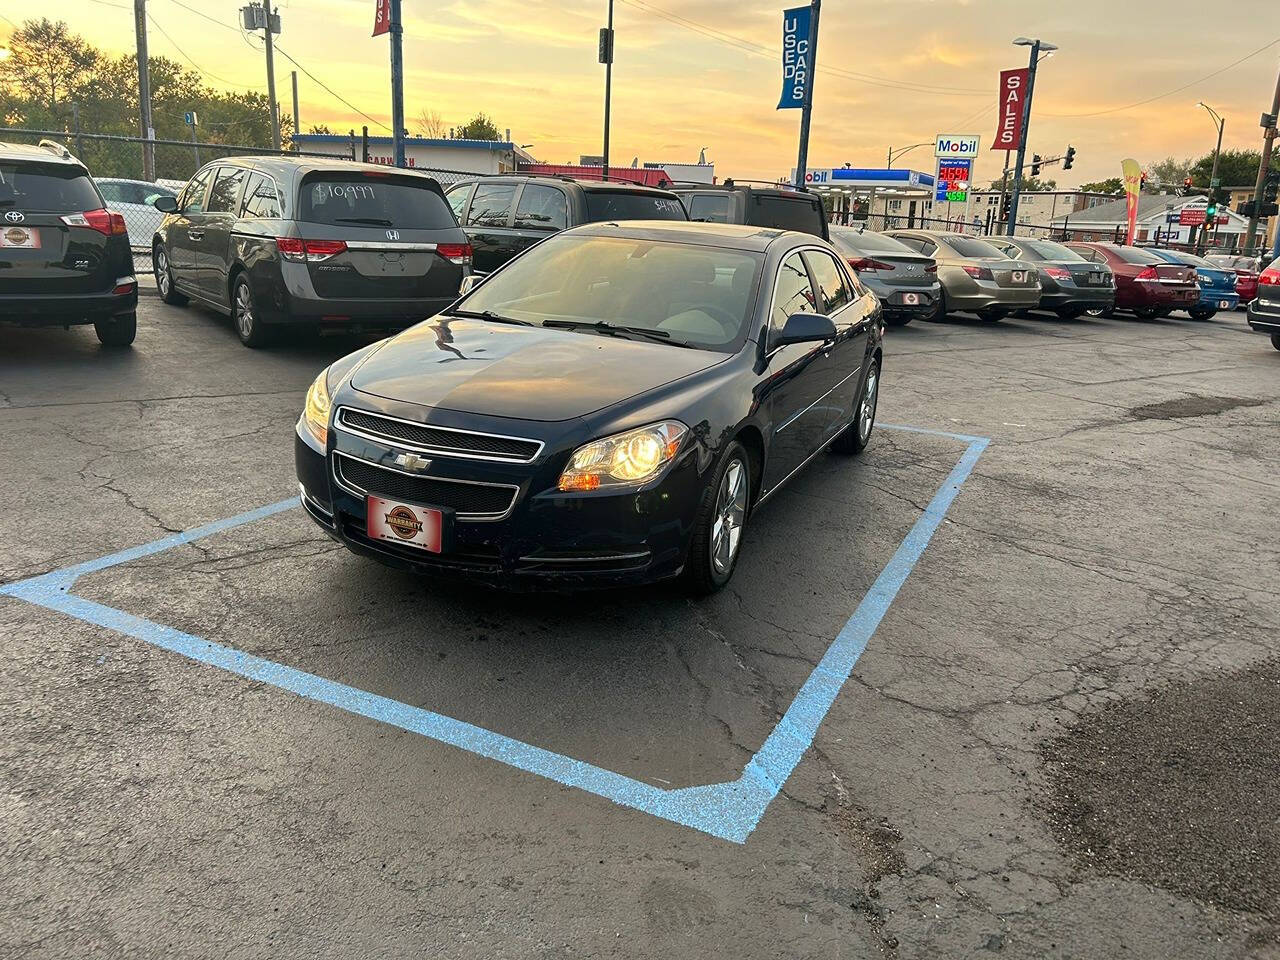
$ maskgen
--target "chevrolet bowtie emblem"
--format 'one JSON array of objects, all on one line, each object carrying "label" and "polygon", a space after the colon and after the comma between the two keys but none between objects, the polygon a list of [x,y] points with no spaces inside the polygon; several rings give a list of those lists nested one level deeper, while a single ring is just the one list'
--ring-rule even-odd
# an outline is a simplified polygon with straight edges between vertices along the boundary
[{"label": "chevrolet bowtie emblem", "polygon": [[407,470],[418,472],[423,471],[429,468],[432,462],[431,460],[420,456],[414,453],[402,453],[396,455],[395,460],[396,464]]}]

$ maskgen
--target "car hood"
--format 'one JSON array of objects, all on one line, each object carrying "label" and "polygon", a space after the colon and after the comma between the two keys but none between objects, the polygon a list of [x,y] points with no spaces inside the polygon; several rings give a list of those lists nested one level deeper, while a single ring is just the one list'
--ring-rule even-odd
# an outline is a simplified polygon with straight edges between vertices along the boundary
[{"label": "car hood", "polygon": [[355,390],[387,399],[481,415],[540,421],[560,421],[586,415],[729,359],[728,354],[656,344],[591,333],[520,326],[441,316],[409,329],[389,340],[358,367],[350,383]]}]

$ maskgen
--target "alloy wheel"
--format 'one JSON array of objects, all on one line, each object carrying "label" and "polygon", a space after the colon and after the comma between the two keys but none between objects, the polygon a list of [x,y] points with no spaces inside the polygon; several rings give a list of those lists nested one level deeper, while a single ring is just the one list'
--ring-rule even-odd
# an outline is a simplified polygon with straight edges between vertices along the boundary
[{"label": "alloy wheel", "polygon": [[878,366],[873,364],[868,374],[862,400],[859,411],[858,422],[859,437],[865,443],[869,437],[874,425],[878,396]]},{"label": "alloy wheel", "polygon": [[736,456],[730,463],[723,476],[717,496],[715,518],[711,532],[711,561],[716,576],[725,576],[731,569],[739,547],[746,513],[748,493],[748,480],[746,464]]},{"label": "alloy wheel", "polygon": [[153,266],[158,290],[162,298],[168,296],[169,292],[170,280],[167,256],[163,248],[156,246],[153,256]]},{"label": "alloy wheel", "polygon": [[248,340],[253,337],[254,329],[254,320],[252,296],[247,284],[242,283],[237,286],[235,296],[235,320],[238,331],[242,339]]}]

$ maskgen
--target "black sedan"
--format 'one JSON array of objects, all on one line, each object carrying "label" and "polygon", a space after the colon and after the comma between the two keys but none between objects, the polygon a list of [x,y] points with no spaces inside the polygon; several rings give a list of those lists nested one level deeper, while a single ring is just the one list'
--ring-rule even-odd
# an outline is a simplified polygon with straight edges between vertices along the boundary
[{"label": "black sedan", "polygon": [[745,525],[755,509],[824,448],[858,454],[872,437],[880,377],[883,328],[879,303],[827,243],[806,234],[732,225],[646,221],[586,225],[549,238],[476,285],[442,314],[340,360],[316,377],[297,425],[295,451],[302,502],[314,521],[351,550],[392,565],[518,586],[550,582],[568,588],[645,582],[681,575],[695,593],[723,587],[734,570]]},{"label": "black sedan", "polygon": [[1050,240],[998,235],[983,238],[1015,259],[1034,263],[1038,272],[1042,290],[1039,309],[1055,312],[1061,319],[1075,319],[1086,313],[1096,316],[1111,310],[1115,306],[1116,288],[1112,269],[1104,263],[1092,262],[1067,246]]}]

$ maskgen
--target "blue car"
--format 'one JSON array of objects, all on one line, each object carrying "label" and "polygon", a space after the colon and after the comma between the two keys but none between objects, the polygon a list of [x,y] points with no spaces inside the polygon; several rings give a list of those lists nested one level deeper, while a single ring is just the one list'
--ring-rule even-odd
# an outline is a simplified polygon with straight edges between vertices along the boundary
[{"label": "blue car", "polygon": [[1175,264],[1194,267],[1197,273],[1197,281],[1200,288],[1200,298],[1194,307],[1186,308],[1192,320],[1210,320],[1219,310],[1232,311],[1238,306],[1239,296],[1236,290],[1237,277],[1234,270],[1222,268],[1197,255],[1172,250],[1150,249],[1149,252]]}]

